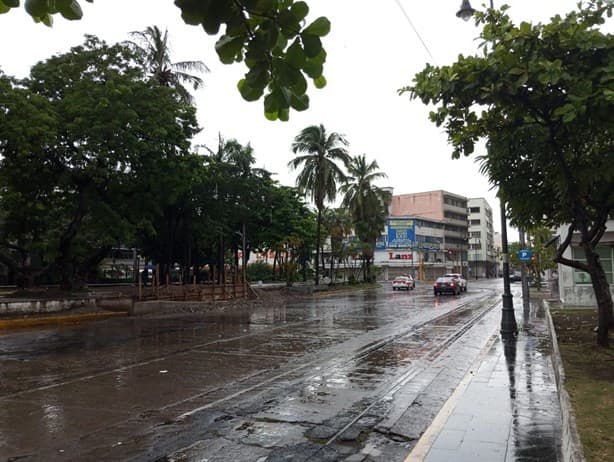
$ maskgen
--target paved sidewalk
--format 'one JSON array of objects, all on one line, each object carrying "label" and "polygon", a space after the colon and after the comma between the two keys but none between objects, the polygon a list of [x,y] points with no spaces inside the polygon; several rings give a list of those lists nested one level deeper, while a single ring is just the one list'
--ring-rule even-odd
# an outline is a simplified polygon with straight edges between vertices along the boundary
[{"label": "paved sidewalk", "polygon": [[536,461],[544,462],[561,460],[561,413],[551,356],[552,345],[545,310],[540,302],[532,300],[530,311],[523,312],[521,300],[515,297],[514,301],[519,332],[517,338],[504,341],[497,335],[478,361],[472,372],[466,376],[407,458],[405,462],[445,462],[482,461],[487,462]]}]

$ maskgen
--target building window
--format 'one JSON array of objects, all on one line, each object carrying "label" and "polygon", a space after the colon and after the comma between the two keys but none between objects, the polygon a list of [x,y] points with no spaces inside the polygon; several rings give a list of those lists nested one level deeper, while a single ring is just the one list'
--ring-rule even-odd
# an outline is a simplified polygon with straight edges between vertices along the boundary
[{"label": "building window", "polygon": [[[614,250],[614,247],[604,246],[597,246],[595,250],[598,254],[603,268],[606,275],[607,282],[610,284],[614,283],[613,277],[614,269],[613,265],[614,259],[612,254]],[[591,278],[588,273],[574,268],[573,271],[573,280],[575,284],[591,284]],[[583,249],[576,247],[572,247],[572,257],[574,260],[586,263],[586,258]]]},{"label": "building window", "polygon": [[481,220],[479,219],[473,219],[471,220],[470,221],[470,225],[479,225],[481,224]]},{"label": "building window", "polygon": [[480,207],[471,207],[470,209],[470,213],[474,213],[479,214],[480,212]]},{"label": "building window", "polygon": [[471,238],[481,238],[481,231],[473,231],[469,233]]}]

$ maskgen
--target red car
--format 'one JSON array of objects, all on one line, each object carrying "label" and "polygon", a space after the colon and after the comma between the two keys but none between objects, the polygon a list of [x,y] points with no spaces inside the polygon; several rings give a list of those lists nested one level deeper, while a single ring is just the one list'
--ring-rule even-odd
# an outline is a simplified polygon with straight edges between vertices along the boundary
[{"label": "red car", "polygon": [[454,295],[460,295],[462,288],[457,279],[452,277],[439,277],[434,284],[434,296],[440,295],[446,293],[450,293]]}]

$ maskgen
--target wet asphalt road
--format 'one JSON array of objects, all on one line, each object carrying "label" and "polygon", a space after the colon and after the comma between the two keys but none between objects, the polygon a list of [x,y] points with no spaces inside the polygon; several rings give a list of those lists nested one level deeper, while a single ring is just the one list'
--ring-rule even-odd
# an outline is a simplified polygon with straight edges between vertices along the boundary
[{"label": "wet asphalt road", "polygon": [[389,285],[375,290],[294,299],[246,312],[154,316],[112,319],[75,326],[0,333],[0,460],[169,460],[194,461],[371,460],[402,461],[490,339],[497,325],[501,280],[472,282],[466,295],[433,297],[431,285],[421,285],[413,292],[391,292]]}]

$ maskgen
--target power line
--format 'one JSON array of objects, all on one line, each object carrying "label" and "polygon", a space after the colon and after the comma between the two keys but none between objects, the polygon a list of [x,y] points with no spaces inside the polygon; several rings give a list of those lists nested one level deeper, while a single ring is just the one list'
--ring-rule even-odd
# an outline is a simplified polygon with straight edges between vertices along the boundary
[{"label": "power line", "polygon": [[422,38],[420,34],[414,25],[406,11],[402,5],[399,0],[395,0],[398,6],[402,12],[407,21],[413,30],[420,41],[424,48],[435,64],[436,64],[435,59],[430,51],[428,47]]}]

